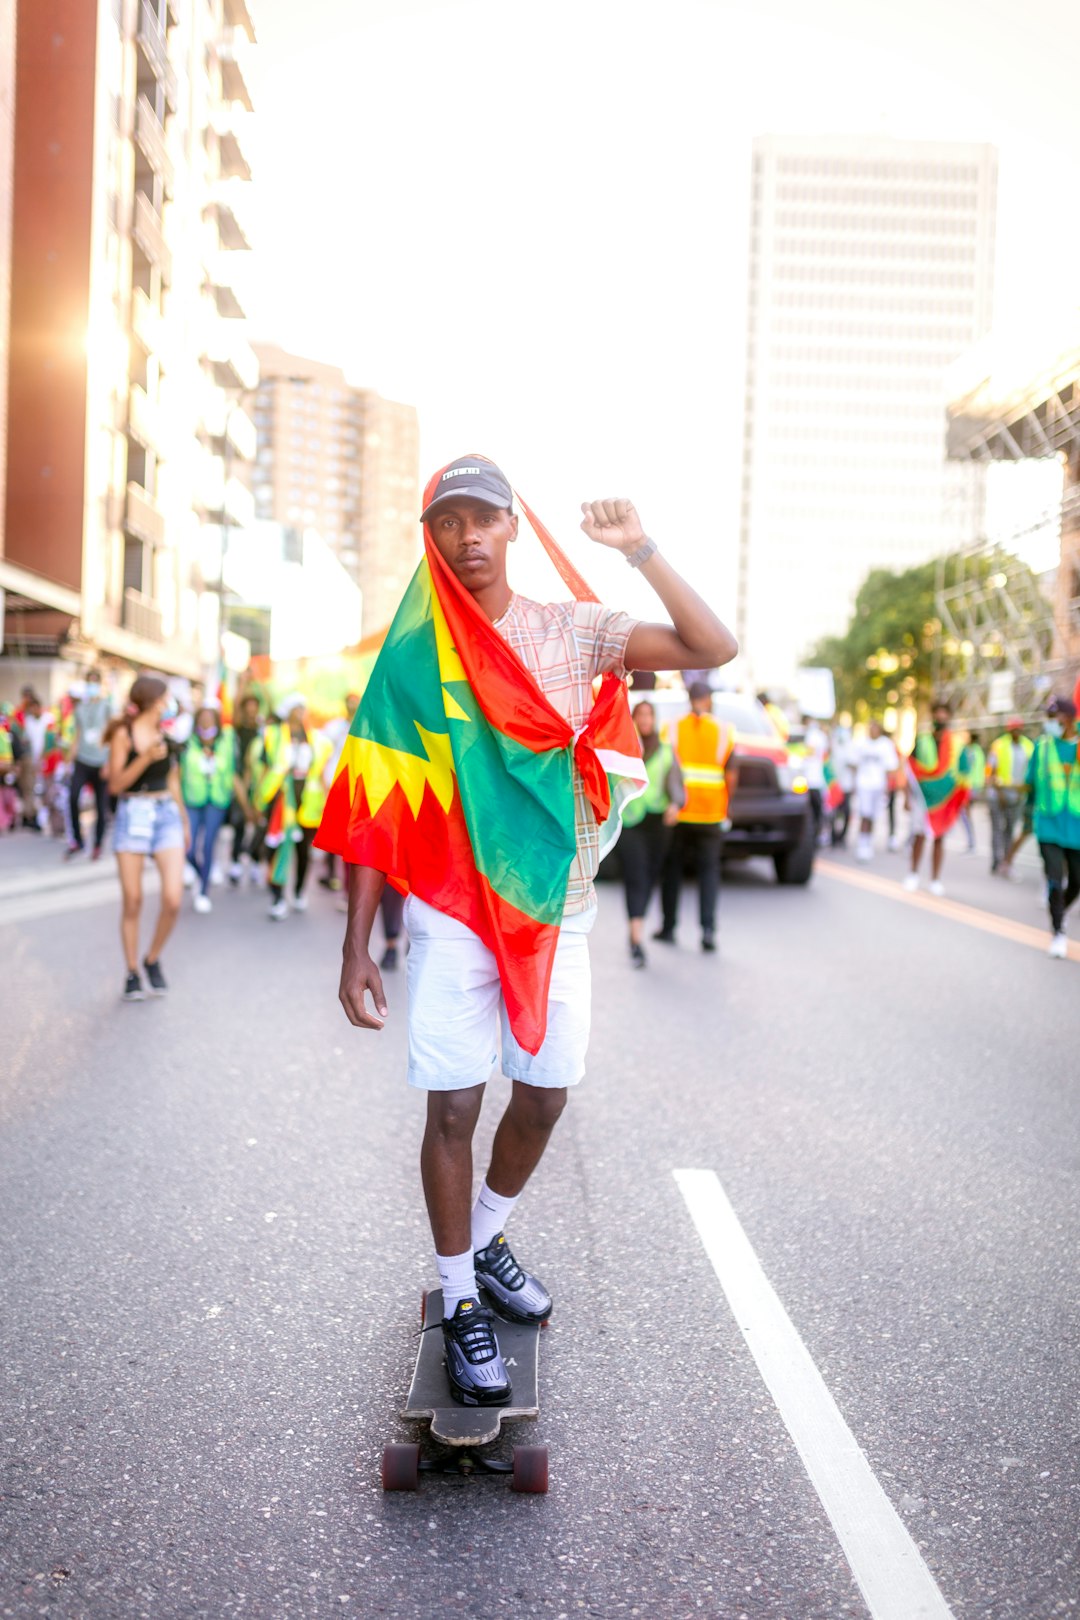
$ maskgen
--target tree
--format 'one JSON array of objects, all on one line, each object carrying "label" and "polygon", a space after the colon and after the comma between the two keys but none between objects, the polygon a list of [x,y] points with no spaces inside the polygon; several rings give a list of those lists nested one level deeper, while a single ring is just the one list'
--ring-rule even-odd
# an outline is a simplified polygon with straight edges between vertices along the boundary
[{"label": "tree", "polygon": [[961,580],[982,579],[991,590],[997,576],[1023,577],[1030,585],[1031,614],[1037,615],[1042,598],[1029,568],[1017,558],[994,547],[975,552],[957,553],[897,572],[884,569],[871,570],[859,590],[845,635],[823,638],[809,653],[806,662],[832,669],[839,708],[860,717],[881,712],[888,707],[916,707],[931,700],[935,679],[946,693],[969,674],[971,661],[980,651],[968,643],[942,636],[940,593],[947,593]]}]

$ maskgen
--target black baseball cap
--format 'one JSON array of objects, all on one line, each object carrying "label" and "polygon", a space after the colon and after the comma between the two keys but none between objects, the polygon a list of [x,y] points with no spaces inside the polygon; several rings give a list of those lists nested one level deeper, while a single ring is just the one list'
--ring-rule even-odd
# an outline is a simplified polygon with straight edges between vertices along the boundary
[{"label": "black baseball cap", "polygon": [[498,508],[509,508],[512,504],[512,491],[508,480],[496,465],[482,457],[466,456],[451,463],[438,475],[433,490],[430,483],[426,492],[430,497],[421,515],[421,522],[425,522],[439,505],[451,499],[472,499]]}]

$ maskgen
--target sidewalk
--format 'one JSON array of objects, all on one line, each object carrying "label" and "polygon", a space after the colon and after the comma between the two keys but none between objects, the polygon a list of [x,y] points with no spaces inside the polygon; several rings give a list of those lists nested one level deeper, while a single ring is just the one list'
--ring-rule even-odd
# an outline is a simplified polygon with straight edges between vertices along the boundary
[{"label": "sidewalk", "polygon": [[[116,863],[107,842],[99,861],[92,861],[88,853],[65,861],[65,841],[21,829],[0,835],[0,927],[101,904],[119,904],[119,888]],[[156,892],[159,883],[156,871],[149,862],[143,885],[148,895]]]}]

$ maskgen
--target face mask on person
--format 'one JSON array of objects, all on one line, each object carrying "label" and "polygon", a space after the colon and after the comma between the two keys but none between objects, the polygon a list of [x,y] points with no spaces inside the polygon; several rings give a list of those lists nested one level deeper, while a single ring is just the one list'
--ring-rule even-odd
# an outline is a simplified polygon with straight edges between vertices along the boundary
[{"label": "face mask on person", "polygon": [[100,695],[101,689],[100,683],[96,681],[88,681],[85,686],[84,692],[86,697],[91,700],[95,699]]},{"label": "face mask on person", "polygon": [[197,734],[200,739],[205,742],[214,740],[218,734],[218,728],[215,726],[202,726],[197,728]]},{"label": "face mask on person", "polygon": [[1044,721],[1044,730],[1047,735],[1054,738],[1061,738],[1063,735],[1063,724],[1059,719],[1051,718]]}]

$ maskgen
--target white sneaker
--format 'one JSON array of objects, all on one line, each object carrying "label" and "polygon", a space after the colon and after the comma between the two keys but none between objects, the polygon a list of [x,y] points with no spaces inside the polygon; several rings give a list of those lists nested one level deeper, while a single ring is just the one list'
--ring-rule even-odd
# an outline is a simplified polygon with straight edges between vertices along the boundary
[{"label": "white sneaker", "polygon": [[265,876],[263,868],[257,862],[251,862],[248,872],[248,882],[250,886],[257,888],[263,888],[265,884]]},{"label": "white sneaker", "polygon": [[928,887],[928,892],[933,896],[942,898],[945,894],[945,888],[943,883],[939,880],[932,880]]},{"label": "white sneaker", "polygon": [[902,847],[900,838],[896,835],[891,835],[888,841],[887,848],[890,853],[894,853],[899,852]]},{"label": "white sneaker", "polygon": [[211,886],[219,887],[223,885],[225,881],[225,875],[220,865],[215,862],[211,869],[210,880]]},{"label": "white sneaker", "polygon": [[871,839],[861,837],[857,846],[856,857],[859,862],[865,863],[871,861],[873,854],[873,844]]},{"label": "white sneaker", "polygon": [[229,869],[229,879],[232,884],[238,884],[241,878],[243,869],[239,860],[231,862]]},{"label": "white sneaker", "polygon": [[303,894],[293,896],[292,905],[293,910],[297,912],[305,912],[308,908],[308,897]]},{"label": "white sneaker", "polygon": [[917,873],[911,872],[904,878],[902,886],[905,891],[910,892],[916,892],[919,888],[919,877]]},{"label": "white sneaker", "polygon": [[1068,940],[1065,932],[1060,932],[1053,935],[1047,953],[1049,957],[1057,959],[1065,959],[1068,955]]},{"label": "white sneaker", "polygon": [[190,864],[186,863],[184,868],[183,881],[183,888],[189,889],[195,886],[198,877]]},{"label": "white sneaker", "polygon": [[212,902],[208,896],[198,892],[194,897],[193,908],[196,913],[203,914],[209,913],[213,910],[213,906]]},{"label": "white sneaker", "polygon": [[270,908],[269,915],[272,921],[283,920],[287,918],[289,911],[288,904],[284,897],[279,900],[274,901]]}]

